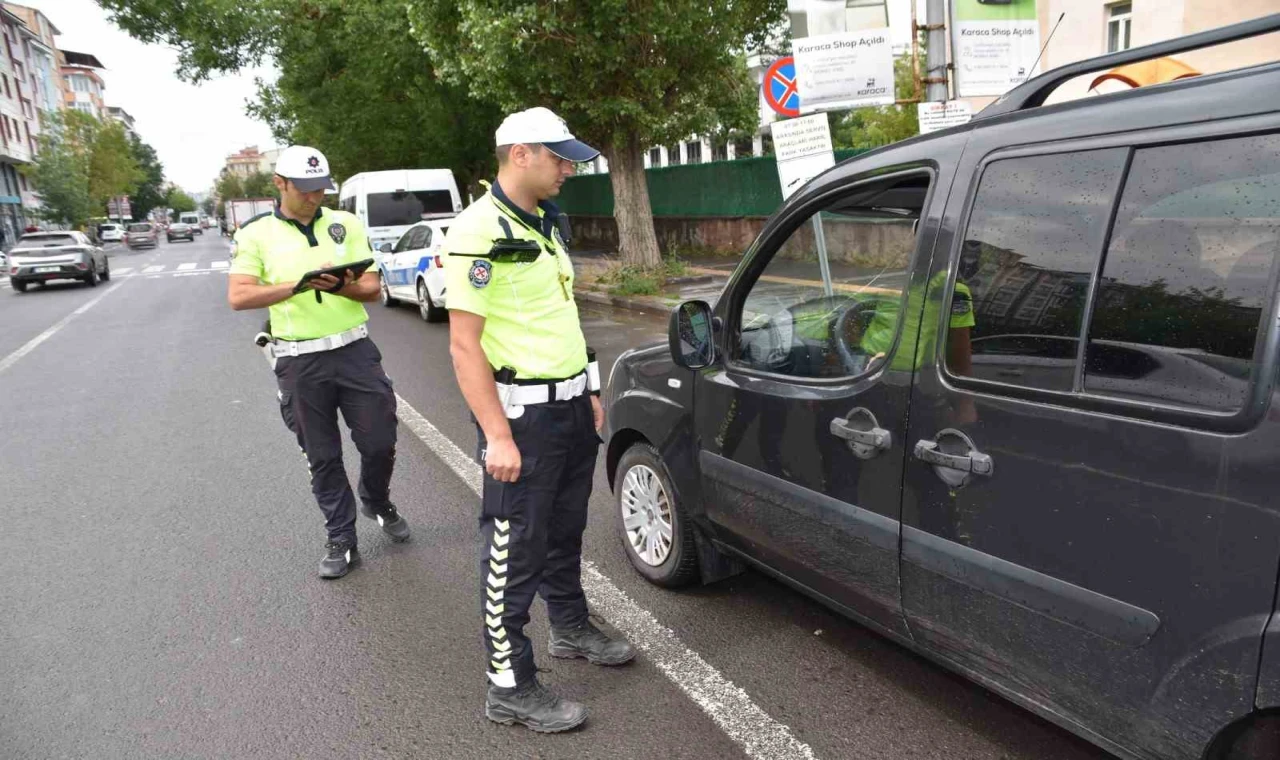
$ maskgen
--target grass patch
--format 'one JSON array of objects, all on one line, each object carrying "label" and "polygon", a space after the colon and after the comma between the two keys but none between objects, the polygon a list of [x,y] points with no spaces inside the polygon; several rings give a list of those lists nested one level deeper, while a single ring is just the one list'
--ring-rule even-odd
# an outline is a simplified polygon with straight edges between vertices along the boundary
[{"label": "grass patch", "polygon": [[687,262],[675,255],[665,255],[660,266],[653,268],[633,267],[616,264],[598,273],[594,278],[594,283],[610,294],[622,296],[658,295],[669,280],[690,275],[691,271]]}]

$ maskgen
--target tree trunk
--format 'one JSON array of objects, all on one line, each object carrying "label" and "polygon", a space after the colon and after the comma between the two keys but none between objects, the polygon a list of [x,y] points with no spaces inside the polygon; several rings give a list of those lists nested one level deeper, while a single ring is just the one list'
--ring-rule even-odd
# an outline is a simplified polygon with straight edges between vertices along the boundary
[{"label": "tree trunk", "polygon": [[629,267],[656,268],[662,263],[654,229],[653,218],[643,162],[643,149],[635,135],[616,139],[606,154],[614,197],[614,216],[618,231],[619,248],[622,264]]}]

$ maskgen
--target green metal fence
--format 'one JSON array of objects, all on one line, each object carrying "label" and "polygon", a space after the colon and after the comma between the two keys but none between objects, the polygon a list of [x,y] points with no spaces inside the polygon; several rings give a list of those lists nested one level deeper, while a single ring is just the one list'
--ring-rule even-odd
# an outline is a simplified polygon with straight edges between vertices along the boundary
[{"label": "green metal fence", "polygon": [[[781,205],[782,199],[774,156],[649,169],[645,172],[654,216],[714,217],[769,216]],[[612,216],[614,208],[612,188],[608,174],[574,176],[566,181],[556,202],[567,213],[577,216]],[[837,150],[835,154],[837,162],[859,155],[863,150]]]}]

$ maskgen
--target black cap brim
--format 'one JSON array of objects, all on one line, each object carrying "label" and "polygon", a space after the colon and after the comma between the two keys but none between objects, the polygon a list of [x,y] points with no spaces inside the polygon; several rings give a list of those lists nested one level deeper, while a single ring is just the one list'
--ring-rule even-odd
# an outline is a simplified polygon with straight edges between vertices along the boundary
[{"label": "black cap brim", "polygon": [[576,139],[550,143],[543,143],[551,152],[564,159],[575,162],[584,162],[593,160],[600,155],[600,151]]},{"label": "black cap brim", "polygon": [[336,190],[337,187],[329,176],[323,177],[295,178],[286,178],[302,192],[313,192],[319,190]]}]

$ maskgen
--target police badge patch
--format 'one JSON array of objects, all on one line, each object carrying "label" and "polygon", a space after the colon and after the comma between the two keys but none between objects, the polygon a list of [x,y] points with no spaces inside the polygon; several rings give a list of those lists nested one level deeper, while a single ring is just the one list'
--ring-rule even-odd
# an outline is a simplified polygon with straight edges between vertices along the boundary
[{"label": "police badge patch", "polygon": [[328,227],[328,233],[332,240],[337,244],[342,244],[345,239],[345,227],[339,223],[334,223]]},{"label": "police badge patch", "polygon": [[469,279],[474,288],[478,289],[482,289],[489,284],[491,277],[492,263],[486,260],[475,260],[469,271]]}]

